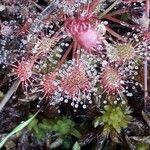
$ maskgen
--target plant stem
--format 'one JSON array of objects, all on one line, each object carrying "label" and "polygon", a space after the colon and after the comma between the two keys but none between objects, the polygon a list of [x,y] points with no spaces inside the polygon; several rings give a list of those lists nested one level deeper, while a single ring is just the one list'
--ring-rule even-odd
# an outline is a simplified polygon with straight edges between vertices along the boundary
[{"label": "plant stem", "polygon": [[112,15],[107,15],[106,14],[105,19],[107,19],[114,22],[126,27],[131,28],[138,28],[134,25],[130,25],[132,24],[127,23],[116,18],[111,16]]},{"label": "plant stem", "polygon": [[1,112],[3,108],[9,100],[10,98],[17,89],[21,82],[20,80],[16,80],[13,84],[9,90],[6,94],[5,96],[0,104],[0,110]]},{"label": "plant stem", "polygon": [[121,10],[112,11],[114,12],[109,13],[110,16],[119,15],[121,15],[130,11],[127,9],[119,9]]},{"label": "plant stem", "polygon": [[31,34],[35,34],[33,33],[39,31],[41,27],[40,26],[41,23],[43,19],[56,9],[59,4],[62,0],[54,0],[50,3],[51,4],[47,6],[37,17],[34,21],[30,28],[29,33]]},{"label": "plant stem", "polygon": [[93,13],[96,8],[98,5],[99,4],[104,0],[93,0],[90,5],[89,8],[89,13]]},{"label": "plant stem", "polygon": [[[147,40],[143,42],[145,42],[145,51],[144,66],[144,108],[145,112],[147,112],[147,108],[148,94],[148,62],[147,57],[148,53],[147,55],[148,51],[148,45]],[[150,5],[150,1],[148,0],[146,2],[146,13],[148,20],[149,18]],[[145,31],[148,31],[149,26],[148,25],[145,29]]]},{"label": "plant stem", "polygon": [[126,42],[126,39],[124,38],[120,35],[107,26],[106,25],[106,29],[108,32],[119,40],[124,41],[122,42]]},{"label": "plant stem", "polygon": [[54,70],[57,71],[58,71],[63,63],[64,63],[68,55],[72,49],[73,45],[73,43],[71,43],[69,47],[66,51],[57,65],[56,69]]},{"label": "plant stem", "polygon": [[104,16],[110,11],[118,4],[118,0],[117,0],[109,7],[102,13],[101,13],[99,17],[100,19]]}]

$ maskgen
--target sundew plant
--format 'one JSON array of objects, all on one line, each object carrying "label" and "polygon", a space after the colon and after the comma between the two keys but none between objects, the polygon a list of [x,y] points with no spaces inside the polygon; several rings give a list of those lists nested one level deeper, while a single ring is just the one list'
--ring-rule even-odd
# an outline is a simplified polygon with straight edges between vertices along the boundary
[{"label": "sundew plant", "polygon": [[[99,150],[104,149],[134,149],[141,144],[148,148],[150,143],[150,121],[149,117],[150,113],[150,99],[149,95],[150,89],[150,16],[150,0],[25,0],[0,0],[0,90],[1,94],[0,99],[0,140],[2,143],[0,147],[17,150],[26,149],[44,149],[45,145],[47,149],[74,149],[77,145],[77,149]],[[15,128],[22,121],[27,120],[28,117],[30,120],[18,131],[19,136],[14,131],[8,141],[3,142],[5,135]],[[35,134],[25,126],[33,124]],[[37,113],[32,123],[29,113]],[[71,132],[75,128],[75,133],[81,136],[74,136]],[[59,134],[62,130],[67,131],[65,135]],[[52,128],[57,126],[57,131]],[[38,133],[44,133],[41,137]],[[61,121],[62,117],[66,120]],[[9,125],[5,128],[8,123]]]}]

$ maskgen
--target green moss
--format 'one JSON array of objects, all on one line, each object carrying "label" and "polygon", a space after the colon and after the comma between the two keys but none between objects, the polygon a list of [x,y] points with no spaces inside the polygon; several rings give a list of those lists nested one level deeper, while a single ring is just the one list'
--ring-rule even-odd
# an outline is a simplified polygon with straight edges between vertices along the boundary
[{"label": "green moss", "polygon": [[4,98],[4,94],[1,90],[0,93],[0,101]]},{"label": "green moss", "polygon": [[79,132],[74,128],[75,124],[73,121],[67,118],[63,117],[62,120],[58,120],[54,126],[53,125],[53,130],[56,132],[60,133],[61,135],[65,135],[70,134],[74,135],[74,136],[79,138],[81,136]]},{"label": "green moss", "polygon": [[102,111],[103,115],[97,118],[95,122],[96,124],[96,126],[102,124],[104,125],[104,132],[108,133],[109,132],[113,130],[117,131],[119,133],[122,131],[120,130],[127,127],[129,122],[132,118],[130,115],[131,111],[130,112],[128,108],[125,108],[127,109],[120,107],[122,106],[115,106],[107,105],[104,107],[104,111]]},{"label": "green moss", "polygon": [[136,150],[149,150],[149,148],[150,148],[148,144],[142,143],[141,143],[136,146]]},{"label": "green moss", "polygon": [[73,121],[65,117],[61,118],[60,118],[56,120],[42,119],[44,120],[40,121],[36,118],[35,117],[29,125],[28,124],[28,128],[31,132],[32,130],[34,134],[38,139],[44,139],[46,136],[46,134],[53,131],[57,133],[61,136],[72,135],[78,138],[81,136],[79,132],[74,128],[75,124]]},{"label": "green moss", "polygon": [[73,142],[71,138],[67,136],[64,138],[64,140],[62,145],[62,149],[67,149],[65,150],[70,149],[71,149],[73,144]]},{"label": "green moss", "polygon": [[54,128],[53,126],[54,131],[61,133],[63,135],[69,133],[74,126],[75,125],[74,122],[73,123],[70,119],[64,118],[62,120],[58,120],[54,126]]}]

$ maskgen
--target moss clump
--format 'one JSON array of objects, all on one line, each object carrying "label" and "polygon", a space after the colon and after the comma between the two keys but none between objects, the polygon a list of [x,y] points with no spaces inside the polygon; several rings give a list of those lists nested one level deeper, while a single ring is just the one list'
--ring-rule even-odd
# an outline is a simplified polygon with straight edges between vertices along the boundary
[{"label": "moss clump", "polygon": [[132,117],[130,116],[131,110],[130,112],[128,108],[123,108],[120,106],[115,106],[108,105],[104,106],[104,111],[102,111],[103,115],[97,118],[95,124],[96,122],[96,126],[101,124],[104,125],[104,132],[108,133],[108,132],[116,130],[119,134],[121,131],[121,129],[126,128],[128,125],[129,121],[131,121]]},{"label": "moss clump", "polygon": [[75,124],[73,121],[64,117],[63,116],[62,120],[58,120],[54,126],[53,125],[53,130],[56,132],[61,133],[59,134],[63,135],[71,134],[77,137],[80,137],[81,136],[79,132],[74,128]]},{"label": "moss clump", "polygon": [[148,144],[144,143],[140,143],[136,146],[136,150],[149,150],[149,148],[150,148]]},{"label": "moss clump", "polygon": [[106,127],[107,128],[116,130],[119,134],[122,128],[126,128],[128,125],[128,124],[132,117],[130,115],[131,112],[127,109],[124,109],[119,106],[112,106],[108,105],[104,107],[104,111],[105,110],[103,113],[102,120],[104,124]]},{"label": "moss clump", "polygon": [[58,133],[59,135],[64,136],[68,135],[72,135],[78,138],[82,135],[73,127],[75,127],[75,123],[71,120],[69,118],[63,117],[64,118],[59,118],[56,120],[42,119],[44,120],[40,121],[36,118],[35,117],[29,125],[28,124],[28,129],[31,131],[32,130],[35,136],[39,139],[43,139],[45,138],[47,133],[52,132]]},{"label": "moss clump", "polygon": [[65,118],[61,119],[63,120],[58,120],[54,126],[53,128],[54,130],[55,131],[63,135],[68,134],[66,133],[70,133],[71,130],[74,126],[75,125],[73,121],[69,119]]}]

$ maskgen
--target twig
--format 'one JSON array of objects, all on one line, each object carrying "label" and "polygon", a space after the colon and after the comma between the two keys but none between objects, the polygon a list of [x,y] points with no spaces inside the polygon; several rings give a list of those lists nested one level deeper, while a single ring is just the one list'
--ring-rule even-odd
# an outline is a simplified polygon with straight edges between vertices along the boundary
[{"label": "twig", "polygon": [[[145,51],[144,66],[144,109],[146,113],[147,111],[147,107],[148,93],[148,59],[147,61],[148,50],[147,39],[145,42]],[[148,0],[146,2],[146,13],[148,20],[149,18],[150,5],[150,1]],[[145,29],[145,31],[148,31],[149,26],[148,25]]]},{"label": "twig", "polygon": [[17,89],[21,82],[20,80],[16,80],[13,84],[9,90],[6,94],[1,103],[0,104],[0,111],[2,111],[2,110],[5,105],[9,100],[10,98]]},{"label": "twig", "polygon": [[136,141],[141,142],[143,142],[147,144],[150,144],[150,136],[142,136],[144,137],[140,136],[130,136],[129,138]]},{"label": "twig", "polygon": [[56,69],[55,70],[55,71],[59,70],[61,66],[65,61],[68,55],[72,49],[73,45],[73,43],[71,43],[69,47],[66,51],[57,65]]},{"label": "twig", "polygon": [[144,119],[147,123],[150,128],[150,119],[143,110],[142,113],[142,115]]},{"label": "twig", "polygon": [[40,30],[41,27],[40,26],[42,20],[56,9],[61,1],[62,0],[54,0],[50,3],[51,4],[47,6],[37,17],[34,21],[30,28],[29,33],[33,34],[35,32],[39,30]]},{"label": "twig", "polygon": [[102,16],[104,16],[110,11],[117,5],[119,1],[117,0],[109,7],[102,13],[101,13],[99,17],[100,19],[104,17]]},{"label": "twig", "polygon": [[58,138],[52,143],[51,144],[49,147],[51,149],[53,149],[59,147],[61,144],[62,146],[63,141],[62,138]]}]

